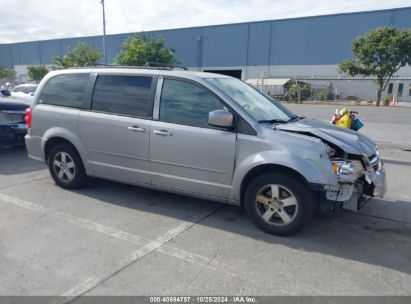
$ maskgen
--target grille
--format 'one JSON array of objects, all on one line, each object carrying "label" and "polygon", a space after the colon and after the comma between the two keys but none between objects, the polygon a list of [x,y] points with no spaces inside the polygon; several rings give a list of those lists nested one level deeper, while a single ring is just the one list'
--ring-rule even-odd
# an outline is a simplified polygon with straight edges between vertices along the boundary
[{"label": "grille", "polygon": [[24,119],[25,113],[21,111],[0,111],[0,123],[19,123],[24,121]]}]

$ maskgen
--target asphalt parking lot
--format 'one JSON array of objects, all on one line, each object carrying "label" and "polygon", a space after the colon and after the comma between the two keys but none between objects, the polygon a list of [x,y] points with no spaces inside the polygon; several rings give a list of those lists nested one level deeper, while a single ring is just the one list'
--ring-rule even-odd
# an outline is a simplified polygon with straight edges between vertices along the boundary
[{"label": "asphalt parking lot", "polygon": [[[388,193],[384,199],[375,199],[358,213],[341,212],[316,218],[299,234],[286,238],[271,236],[257,229],[241,210],[236,207],[95,179],[91,180],[88,187],[75,191],[65,191],[53,183],[44,164],[28,159],[23,148],[0,150],[0,295],[300,295],[411,295],[411,108],[391,109],[361,107],[357,108],[366,125],[362,132],[378,140],[388,173]],[[297,113],[327,121],[335,110],[333,106],[292,105],[291,109]]]}]

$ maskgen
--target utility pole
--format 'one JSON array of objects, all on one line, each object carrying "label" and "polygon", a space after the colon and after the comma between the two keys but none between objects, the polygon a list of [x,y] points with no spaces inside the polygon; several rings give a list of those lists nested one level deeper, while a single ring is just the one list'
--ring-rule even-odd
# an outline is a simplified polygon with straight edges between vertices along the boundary
[{"label": "utility pole", "polygon": [[106,27],[105,16],[105,5],[104,0],[101,0],[100,3],[102,4],[103,16],[103,48],[104,64],[107,65],[106,47],[106,30],[105,25]]}]

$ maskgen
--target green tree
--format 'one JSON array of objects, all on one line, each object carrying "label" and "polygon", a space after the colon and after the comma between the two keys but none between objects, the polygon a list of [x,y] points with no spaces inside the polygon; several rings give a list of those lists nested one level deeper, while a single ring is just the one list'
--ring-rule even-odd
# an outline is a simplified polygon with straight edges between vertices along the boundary
[{"label": "green tree", "polygon": [[40,82],[42,79],[49,71],[44,65],[39,65],[35,66],[30,66],[27,68],[28,72],[28,75],[30,79],[36,81],[36,82]]},{"label": "green tree", "polygon": [[115,63],[121,65],[139,66],[143,66],[147,61],[159,62],[169,64],[178,63],[174,57],[175,50],[172,48],[166,48],[164,44],[164,39],[161,37],[157,40],[146,34],[132,34],[122,43],[120,51],[117,55],[115,59]]},{"label": "green tree", "polygon": [[82,42],[78,42],[77,46],[73,48],[69,48],[64,56],[54,56],[53,61],[59,69],[64,68],[77,67],[81,67],[89,65],[96,65],[98,61],[102,56],[101,51],[97,48],[93,46],[89,46]]},{"label": "green tree", "polygon": [[400,31],[399,29],[390,27],[382,27],[371,31],[364,35],[357,38],[353,41],[352,50],[355,58],[342,62],[339,66],[340,71],[348,74],[352,76],[358,75],[369,76],[375,76],[377,85],[377,106],[379,106],[382,94],[393,75],[402,67],[411,63],[411,29]]},{"label": "green tree", "polygon": [[1,80],[10,81],[14,81],[16,77],[16,73],[14,69],[12,68],[5,68],[2,66],[0,66],[0,78]]},{"label": "green tree", "polygon": [[297,103],[303,103],[301,102],[311,96],[311,88],[310,84],[298,82],[297,79],[291,79],[286,85],[286,96],[290,102]]}]

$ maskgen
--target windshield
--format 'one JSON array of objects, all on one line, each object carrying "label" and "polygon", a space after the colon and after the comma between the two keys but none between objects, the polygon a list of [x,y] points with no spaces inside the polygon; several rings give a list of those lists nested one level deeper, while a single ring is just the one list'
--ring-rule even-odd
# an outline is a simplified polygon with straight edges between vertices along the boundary
[{"label": "windshield", "polygon": [[261,92],[238,79],[230,78],[208,78],[207,80],[234,100],[257,121],[288,121],[296,116],[294,114],[269,96]]},{"label": "windshield", "polygon": [[18,86],[14,88],[13,92],[24,92],[24,87],[22,86]]}]

